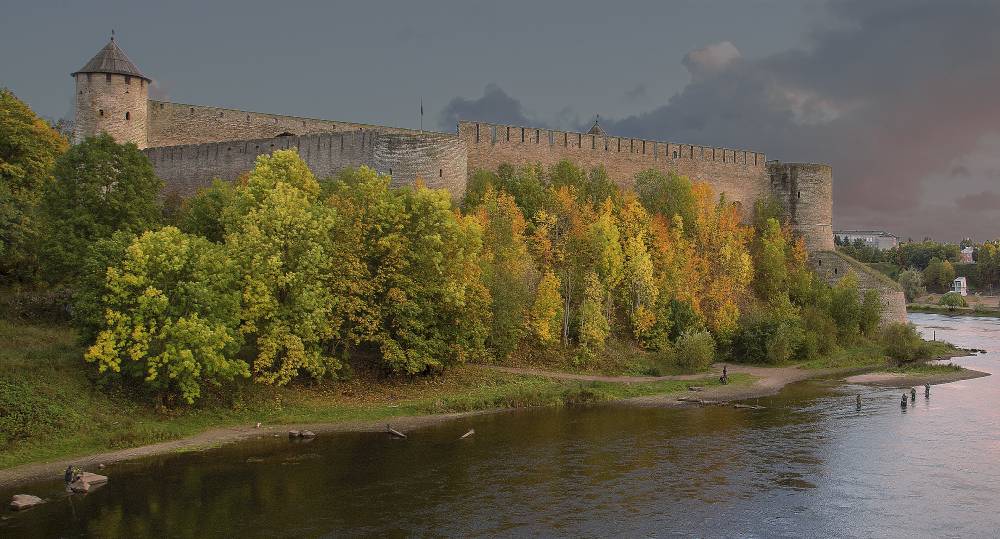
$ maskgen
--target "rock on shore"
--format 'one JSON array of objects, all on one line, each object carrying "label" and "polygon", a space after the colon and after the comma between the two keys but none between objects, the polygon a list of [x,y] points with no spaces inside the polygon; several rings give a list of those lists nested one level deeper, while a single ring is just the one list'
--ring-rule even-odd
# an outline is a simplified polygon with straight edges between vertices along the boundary
[{"label": "rock on shore", "polygon": [[9,505],[12,510],[18,511],[30,508],[40,504],[45,503],[44,500],[36,496],[24,494],[18,494],[13,496]]},{"label": "rock on shore", "polygon": [[69,485],[71,490],[78,493],[85,493],[90,491],[94,487],[108,483],[108,478],[105,476],[88,472],[83,472],[77,476],[75,480]]}]

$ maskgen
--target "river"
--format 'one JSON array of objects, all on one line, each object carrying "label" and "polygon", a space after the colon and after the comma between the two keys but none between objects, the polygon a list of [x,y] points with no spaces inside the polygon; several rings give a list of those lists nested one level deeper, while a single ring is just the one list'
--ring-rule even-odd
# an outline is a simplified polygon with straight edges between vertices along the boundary
[{"label": "river", "polygon": [[[728,407],[651,409],[615,405],[529,410],[466,418],[415,431],[404,441],[373,433],[328,434],[304,444],[273,437],[199,453],[157,457],[109,467],[111,482],[86,496],[64,496],[60,482],[41,482],[16,489],[50,498],[50,502],[22,514],[3,513],[0,536],[241,537],[310,536],[680,536],[997,537],[1000,527],[1000,375],[934,386],[928,400],[919,390],[916,405],[901,411],[898,389],[879,389],[821,380],[790,385],[777,396],[753,400],[767,409],[749,410]],[[986,349],[990,353],[956,360],[964,366],[996,374],[1000,369],[1000,319],[910,314],[921,331],[961,346]],[[855,393],[863,395],[863,410],[855,409]],[[457,438],[472,427],[477,433],[464,441]]]}]

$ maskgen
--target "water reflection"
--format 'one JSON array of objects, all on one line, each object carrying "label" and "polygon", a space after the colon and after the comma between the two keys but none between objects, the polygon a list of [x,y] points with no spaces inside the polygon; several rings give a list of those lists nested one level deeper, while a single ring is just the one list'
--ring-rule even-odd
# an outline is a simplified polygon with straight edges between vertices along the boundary
[{"label": "water reflection", "polygon": [[[54,499],[49,504],[0,522],[0,535],[49,537],[79,535],[146,537],[152,536],[527,535],[600,536],[621,535],[766,536],[919,534],[923,536],[994,535],[999,527],[996,514],[1000,425],[989,403],[999,401],[998,378],[990,377],[934,387],[931,396],[900,408],[900,389],[881,390],[826,381],[796,384],[774,397],[759,400],[764,410],[723,408],[655,409],[615,406],[525,411],[472,418],[420,430],[406,440],[362,433],[323,436],[305,445],[274,437],[195,455],[177,455],[111,467],[112,484],[84,498],[60,496],[58,483],[34,485],[30,489]],[[993,319],[951,319],[935,315],[916,315],[915,322],[953,342],[978,348],[1000,350],[1000,323]],[[995,368],[995,352],[961,362],[988,372]],[[473,438],[457,440],[470,427],[477,431]],[[861,410],[854,405],[857,393],[864,395]]]}]

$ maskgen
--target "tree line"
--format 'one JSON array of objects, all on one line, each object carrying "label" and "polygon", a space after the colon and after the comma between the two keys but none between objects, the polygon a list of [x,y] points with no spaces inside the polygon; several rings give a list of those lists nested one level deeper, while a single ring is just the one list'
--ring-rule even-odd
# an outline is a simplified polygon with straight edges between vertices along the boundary
[{"label": "tree line", "polygon": [[234,182],[217,181],[184,201],[162,197],[162,184],[139,149],[102,135],[69,147],[8,92],[2,105],[20,114],[15,120],[4,119],[0,149],[4,195],[21,201],[3,222],[4,280],[68,291],[71,319],[88,346],[85,358],[102,377],[135,385],[162,399],[195,402],[207,386],[223,386],[238,378],[280,386],[296,380],[336,378],[359,366],[397,376],[432,373],[469,361],[499,361],[524,349],[568,351],[580,365],[602,362],[609,342],[619,342],[694,371],[719,357],[756,363],[826,356],[844,345],[875,337],[881,307],[875,292],[861,293],[852,275],[832,287],[807,268],[805,247],[786,224],[778,204],[765,200],[745,209],[703,183],[649,169],[637,175],[628,190],[613,183],[601,166],[587,171],[566,160],[552,167],[502,165],[495,171],[474,171],[462,200],[423,185],[392,187],[390,177],[365,167],[345,170],[332,178],[316,178],[293,150],[260,156],[253,170]]}]

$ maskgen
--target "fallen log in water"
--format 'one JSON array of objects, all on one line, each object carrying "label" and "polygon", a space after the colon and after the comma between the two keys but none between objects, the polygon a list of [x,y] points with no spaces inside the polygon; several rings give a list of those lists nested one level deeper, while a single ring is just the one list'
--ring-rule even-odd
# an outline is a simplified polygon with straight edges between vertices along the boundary
[{"label": "fallen log in water", "polygon": [[734,408],[743,409],[749,409],[756,410],[765,409],[765,407],[760,405],[754,405],[742,404],[738,403],[733,405]]},{"label": "fallen log in water", "polygon": [[407,438],[406,434],[403,433],[397,430],[392,428],[391,425],[387,425],[387,432],[390,434],[399,438],[403,438],[403,439]]}]

